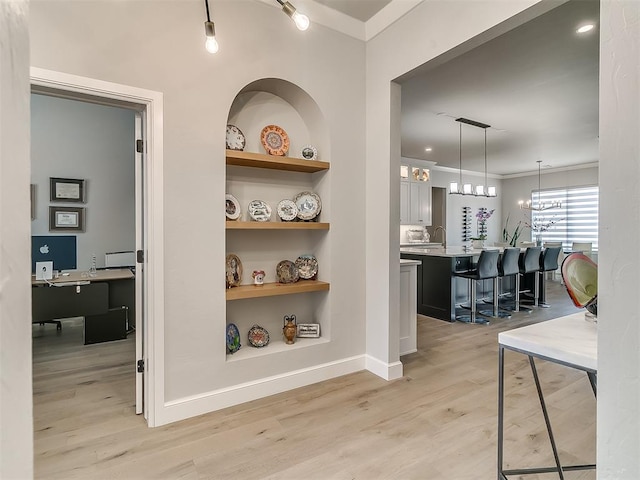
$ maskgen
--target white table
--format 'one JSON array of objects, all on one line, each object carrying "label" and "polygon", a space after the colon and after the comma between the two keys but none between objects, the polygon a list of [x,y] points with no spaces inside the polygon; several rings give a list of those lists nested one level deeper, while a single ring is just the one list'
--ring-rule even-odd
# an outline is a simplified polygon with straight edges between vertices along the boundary
[{"label": "white table", "polygon": [[[560,461],[534,360],[538,358],[587,372],[595,397],[596,391],[597,357],[597,324],[585,320],[585,313],[581,312],[571,315],[500,333],[498,337],[499,348],[498,397],[498,480],[507,480],[509,475],[521,475],[557,472],[560,479],[564,479],[564,472],[568,471],[596,469],[596,464],[563,466]],[[515,351],[528,356],[532,370],[556,465],[549,467],[503,470],[504,417],[504,349]]]}]

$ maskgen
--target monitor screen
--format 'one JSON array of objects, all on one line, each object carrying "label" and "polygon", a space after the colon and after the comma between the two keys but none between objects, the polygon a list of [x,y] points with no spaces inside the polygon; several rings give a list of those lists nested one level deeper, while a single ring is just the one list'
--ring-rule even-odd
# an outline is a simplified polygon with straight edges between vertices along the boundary
[{"label": "monitor screen", "polygon": [[53,269],[58,271],[65,270],[73,270],[77,268],[77,245],[76,236],[32,236],[32,273],[35,273],[36,262],[53,261]]}]

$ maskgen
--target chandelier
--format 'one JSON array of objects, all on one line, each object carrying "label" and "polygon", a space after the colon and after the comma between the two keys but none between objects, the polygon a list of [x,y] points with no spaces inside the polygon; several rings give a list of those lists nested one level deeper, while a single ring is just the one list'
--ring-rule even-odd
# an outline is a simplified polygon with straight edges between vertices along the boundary
[{"label": "chandelier", "polygon": [[537,160],[538,166],[538,202],[536,206],[532,205],[531,200],[527,200],[525,203],[522,199],[518,202],[521,209],[529,210],[534,211],[544,211],[557,208],[561,208],[562,204],[558,201],[553,201],[550,203],[545,203],[540,201],[541,189],[541,166],[542,160]]}]

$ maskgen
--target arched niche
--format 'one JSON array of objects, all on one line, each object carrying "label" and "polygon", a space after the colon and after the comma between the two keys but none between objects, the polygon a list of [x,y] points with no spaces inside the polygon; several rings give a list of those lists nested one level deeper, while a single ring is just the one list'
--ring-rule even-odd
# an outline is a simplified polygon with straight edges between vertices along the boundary
[{"label": "arched niche", "polygon": [[330,161],[330,154],[328,132],[324,115],[315,100],[304,90],[291,82],[277,78],[264,78],[252,82],[244,87],[235,97],[229,112],[227,123],[235,125],[242,131],[246,139],[245,151],[261,153],[265,153],[264,149],[260,142],[260,133],[265,126],[273,124],[278,125],[286,131],[290,140],[289,157],[300,157],[301,149],[307,145],[312,145],[318,149],[318,160]]}]

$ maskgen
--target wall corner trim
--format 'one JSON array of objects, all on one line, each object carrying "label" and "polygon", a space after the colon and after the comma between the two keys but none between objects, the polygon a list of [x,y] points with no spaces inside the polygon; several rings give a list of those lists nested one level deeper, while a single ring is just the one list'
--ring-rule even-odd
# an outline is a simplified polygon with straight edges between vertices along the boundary
[{"label": "wall corner trim", "polygon": [[367,355],[366,358],[366,369],[376,375],[386,380],[394,380],[403,377],[403,366],[402,362],[385,363],[371,356]]}]

